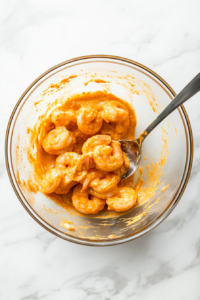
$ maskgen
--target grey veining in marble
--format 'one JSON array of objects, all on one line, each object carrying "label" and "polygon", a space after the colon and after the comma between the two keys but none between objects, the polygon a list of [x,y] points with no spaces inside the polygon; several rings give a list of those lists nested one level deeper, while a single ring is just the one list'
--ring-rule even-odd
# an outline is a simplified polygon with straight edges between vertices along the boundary
[{"label": "grey veining in marble", "polygon": [[5,300],[69,300],[79,299],[96,300],[131,300],[158,300],[162,299],[179,300],[200,300],[200,97],[200,93],[185,104],[192,125],[194,136],[194,160],[191,178],[181,201],[169,217],[153,231],[137,240],[119,246],[103,248],[86,247],[70,243],[59,239],[47,232],[34,221],[23,208],[14,194],[7,175],[4,159],[4,140],[7,123],[13,107],[28,85],[43,72],[62,61],[75,57],[90,54],[109,54],[123,56],[139,62],[151,68],[161,76],[178,92],[200,71],[200,0],[171,0],[167,1],[151,0],[138,1],[132,0],[95,0],[76,1],[64,0],[0,0],[0,99],[1,103],[0,118],[0,188],[1,192],[0,203],[0,299]]}]

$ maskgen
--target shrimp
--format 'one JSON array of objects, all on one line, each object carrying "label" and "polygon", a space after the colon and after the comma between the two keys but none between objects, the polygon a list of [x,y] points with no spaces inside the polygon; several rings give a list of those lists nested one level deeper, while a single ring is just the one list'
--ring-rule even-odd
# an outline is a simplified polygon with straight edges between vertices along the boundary
[{"label": "shrimp", "polygon": [[137,195],[134,189],[127,187],[122,187],[121,189],[120,187],[119,193],[114,197],[112,197],[106,200],[106,202],[108,206],[108,210],[115,210],[116,212],[120,212],[125,211],[131,208],[136,204],[137,200]]},{"label": "shrimp", "polygon": [[95,169],[91,169],[87,174],[83,182],[82,189],[82,191],[84,191],[89,187],[91,180],[92,182],[95,178],[102,179],[104,176],[104,174],[99,171]]},{"label": "shrimp", "polygon": [[119,183],[120,179],[119,177],[111,173],[106,175],[104,179],[100,178],[97,178],[91,181],[90,186],[93,190],[99,193],[104,193],[112,191],[112,190],[117,188],[117,184]]},{"label": "shrimp", "polygon": [[[55,167],[58,168],[64,169],[66,180],[62,180],[64,188],[69,182],[69,180],[77,182],[82,182],[87,174],[87,171],[94,166],[93,156],[89,155],[82,155],[82,156],[76,153],[72,152],[67,152],[63,154],[62,154],[56,158]],[[69,178],[69,173],[70,175],[70,179]]]},{"label": "shrimp", "polygon": [[76,172],[76,168],[80,155],[77,154],[72,152],[66,152],[60,155],[56,158],[55,167],[56,168],[61,170],[63,174],[63,177],[58,187],[55,191],[55,193],[60,194],[66,194],[69,192],[70,188],[77,184],[78,184],[74,179]]},{"label": "shrimp", "polygon": [[84,154],[82,155],[81,155],[79,160],[77,168],[79,169],[77,170],[87,170],[87,171],[95,167],[93,156],[90,154]]},{"label": "shrimp", "polygon": [[65,175],[62,180],[60,184],[56,190],[55,191],[56,194],[67,194],[72,187],[78,184],[76,181],[72,181],[67,175]]},{"label": "shrimp", "polygon": [[75,167],[77,165],[78,161],[78,160],[80,157],[80,155],[76,153],[72,152],[66,152],[60,155],[56,158],[55,166],[56,168],[63,167]]},{"label": "shrimp", "polygon": [[[110,101],[103,106],[103,110],[101,114],[103,118],[106,123],[103,124],[101,131],[102,134],[111,134],[111,137],[116,140],[122,138],[126,133],[128,129],[129,125],[129,114],[126,107],[121,103],[116,101]],[[110,126],[105,125],[107,122]],[[114,128],[114,133],[113,131]]]},{"label": "shrimp", "polygon": [[94,136],[90,138],[83,144],[82,151],[83,154],[90,153],[92,153],[93,152],[95,147],[101,145],[109,145],[111,142],[111,137],[107,135],[97,135],[95,136]]},{"label": "shrimp", "polygon": [[[91,172],[91,177],[88,178],[86,178],[86,182],[84,182],[86,186],[90,185],[89,193],[92,195],[102,199],[106,199],[110,197],[112,197],[118,193],[118,189],[117,185],[120,180],[120,178],[119,177],[114,175],[115,174],[109,174],[105,175],[100,172],[97,171],[97,170],[93,170],[95,171]],[[91,178],[92,176],[96,176],[96,178],[91,181]],[[102,178],[105,177],[104,179]],[[89,181],[89,185],[88,183]]]},{"label": "shrimp", "polygon": [[69,131],[63,126],[52,130],[47,134],[42,143],[42,145],[45,151],[50,154],[55,155],[59,155],[67,151],[72,151],[75,141],[72,132]]},{"label": "shrimp", "polygon": [[113,197],[119,193],[119,190],[117,186],[115,187],[117,188],[110,190],[112,191],[104,192],[106,193],[101,193],[97,192],[91,188],[89,188],[89,194],[99,198],[101,199],[105,199],[105,200],[111,197]]},{"label": "shrimp", "polygon": [[88,190],[86,190],[82,192],[82,185],[78,185],[73,189],[72,202],[77,211],[78,211],[84,214],[96,214],[104,208],[106,201],[98,198],[96,197],[91,197],[91,201],[89,198],[89,194]]},{"label": "shrimp", "polygon": [[94,167],[94,161],[92,156],[90,155],[81,155],[79,159],[76,168],[76,172],[74,176],[74,180],[78,182],[82,183],[86,176],[89,170]]},{"label": "shrimp", "polygon": [[76,115],[75,111],[71,109],[67,111],[62,111],[58,109],[54,110],[51,116],[51,120],[55,125],[57,127],[63,126],[67,126],[68,124],[72,122],[72,123],[76,123],[77,119],[76,120]]},{"label": "shrimp", "polygon": [[101,129],[103,121],[103,119],[96,109],[89,108],[85,108],[83,107],[79,109],[77,113],[77,123],[78,127],[82,133],[89,135],[92,135],[96,133]]},{"label": "shrimp", "polygon": [[123,155],[123,153],[121,149],[121,145],[119,142],[113,141],[112,141],[110,146],[96,146],[93,153],[94,161],[98,169],[103,171],[110,172],[115,171],[120,168],[123,164],[124,160]]},{"label": "shrimp", "polygon": [[63,176],[62,172],[58,169],[54,169],[56,168],[48,170],[41,181],[41,184],[40,184],[42,192],[46,194],[50,194],[54,192],[58,187],[60,184],[63,177]]}]

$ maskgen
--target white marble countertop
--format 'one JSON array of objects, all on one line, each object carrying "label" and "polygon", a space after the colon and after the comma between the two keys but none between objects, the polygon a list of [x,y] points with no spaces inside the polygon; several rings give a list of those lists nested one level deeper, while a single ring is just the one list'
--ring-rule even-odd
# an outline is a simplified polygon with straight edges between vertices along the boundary
[{"label": "white marble countertop", "polygon": [[14,194],[7,175],[4,157],[4,140],[7,123],[12,110],[19,97],[33,80],[49,68],[67,59],[89,54],[110,54],[130,58],[151,68],[161,76],[178,92],[200,71],[200,0],[137,1],[133,0],[86,1],[52,0],[2,0],[0,12],[0,99],[1,103],[0,120],[0,136],[1,140],[0,157],[0,188],[1,192],[0,209],[0,299],[4,300],[41,299],[45,300],[82,299],[95,300],[108,299],[115,300],[132,299],[141,300],[145,299],[195,300],[200,299],[200,135],[200,93],[185,104],[191,121],[194,137],[194,158],[192,174],[184,195],[176,208],[166,220],[150,233],[136,240],[119,246],[100,248],[81,246],[57,238],[38,225],[26,212]]}]

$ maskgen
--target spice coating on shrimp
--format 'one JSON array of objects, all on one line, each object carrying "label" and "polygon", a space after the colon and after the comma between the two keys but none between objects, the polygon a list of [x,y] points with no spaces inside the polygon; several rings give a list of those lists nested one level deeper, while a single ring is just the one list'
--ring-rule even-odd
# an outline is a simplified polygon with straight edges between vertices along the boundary
[{"label": "spice coating on shrimp", "polygon": [[82,133],[89,135],[93,135],[97,133],[101,128],[102,127],[103,119],[97,110],[93,109],[85,108],[83,107],[79,109],[77,113],[77,123],[78,127]]},{"label": "spice coating on shrimp", "polygon": [[96,197],[91,197],[91,199],[89,199],[89,194],[88,190],[86,190],[82,192],[82,185],[79,185],[74,188],[72,198],[72,202],[77,211],[78,211],[84,214],[96,214],[102,210],[103,210],[104,207],[106,203],[106,201],[98,198]]},{"label": "spice coating on shrimp", "polygon": [[50,131],[44,139],[42,143],[42,145],[45,151],[50,154],[55,155],[59,155],[67,151],[71,151],[73,148],[75,141],[74,136],[73,138],[73,133],[69,131],[64,127],[62,126],[63,127],[59,127]]},{"label": "spice coating on shrimp", "polygon": [[99,198],[102,199],[108,200],[107,199],[112,197],[118,194],[119,190],[117,186],[115,186],[117,187],[109,191],[102,193],[100,193],[96,191],[91,188],[89,188],[89,194]]},{"label": "spice coating on shrimp", "polygon": [[126,133],[128,129],[129,125],[129,114],[126,107],[122,103],[115,101],[111,101],[107,103],[106,103],[103,108],[102,115],[103,118],[106,123],[111,123],[112,126],[113,124],[114,131],[113,133],[113,130],[109,130],[109,127],[104,124],[103,128],[101,129],[101,133],[104,134],[110,134],[113,139],[118,140],[116,139],[121,139]]},{"label": "spice coating on shrimp", "polygon": [[120,212],[125,211],[133,207],[137,202],[137,195],[134,189],[127,187],[123,187],[119,189],[119,193],[117,195],[106,200],[106,202],[108,206],[108,210],[115,210],[116,212]]},{"label": "spice coating on shrimp", "polygon": [[119,177],[111,173],[110,173],[106,175],[105,174],[105,178],[95,178],[95,179],[91,181],[90,186],[93,190],[99,193],[105,193],[117,188],[117,184],[119,183],[120,179]]},{"label": "spice coating on shrimp", "polygon": [[67,126],[70,122],[75,123],[76,123],[77,120],[75,111],[71,109],[67,111],[62,111],[58,109],[57,109],[52,113],[51,118],[52,122],[54,123],[56,127],[65,126]]},{"label": "spice coating on shrimp", "polygon": [[95,179],[100,179],[104,178],[104,174],[99,171],[95,169],[91,169],[87,174],[83,182],[82,191],[86,190],[89,186],[91,182]]},{"label": "spice coating on shrimp", "polygon": [[82,153],[84,154],[88,153],[92,153],[94,150],[96,146],[105,145],[109,145],[111,142],[111,137],[107,135],[98,135],[94,136],[88,139],[84,144],[82,148]]},{"label": "spice coating on shrimp", "polygon": [[[121,150],[119,143],[115,141],[116,137],[124,135],[127,140],[133,137],[135,129],[135,121],[131,121],[130,107],[124,104],[123,101],[113,95],[102,92],[96,93],[84,93],[79,96],[78,94],[69,99],[66,97],[56,99],[55,104],[50,103],[48,113],[42,116],[39,120],[34,134],[39,133],[33,144],[33,152],[32,161],[37,160],[36,176],[37,185],[43,193],[49,194],[53,193],[52,200],[59,193],[58,202],[70,201],[73,191],[76,187],[81,184],[81,192],[87,191],[89,200],[96,198],[103,200],[104,206],[107,199],[118,196],[121,176],[128,167],[129,163],[127,158]],[[130,121],[131,129],[126,130],[127,116]],[[108,132],[104,131],[105,125],[109,128]],[[42,148],[38,154],[38,146]],[[125,126],[121,126],[123,120]],[[129,181],[128,186],[132,186]]]},{"label": "spice coating on shrimp", "polygon": [[46,194],[50,194],[54,192],[58,187],[59,186],[61,181],[63,177],[63,176],[62,172],[58,169],[50,169],[50,170],[46,172],[46,173],[41,181],[40,185],[42,192]]},{"label": "spice coating on shrimp", "polygon": [[94,160],[96,164],[99,169],[107,172],[111,172],[115,171],[121,167],[123,165],[124,161],[123,153],[121,148],[121,144],[119,142],[113,141],[112,141],[110,145],[111,146],[99,146],[95,147],[93,154]]}]

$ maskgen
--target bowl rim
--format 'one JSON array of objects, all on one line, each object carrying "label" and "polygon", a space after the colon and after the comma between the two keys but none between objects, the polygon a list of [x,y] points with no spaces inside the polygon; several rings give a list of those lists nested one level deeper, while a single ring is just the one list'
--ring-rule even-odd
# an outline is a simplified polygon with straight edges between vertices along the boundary
[{"label": "bowl rim", "polygon": [[[133,60],[118,56],[108,55],[90,55],[82,56],[70,59],[62,62],[54,66],[43,73],[34,80],[27,88],[21,96],[14,107],[10,116],[7,126],[5,138],[5,155],[6,167],[9,179],[13,189],[18,199],[22,205],[32,218],[40,225],[45,229],[56,236],[65,240],[78,244],[89,246],[109,246],[122,244],[127,242],[138,238],[146,234],[152,230],[165,220],[174,209],[179,202],[185,190],[188,183],[191,172],[193,160],[193,153],[194,149],[193,142],[193,135],[191,126],[189,118],[185,108],[182,104],[180,108],[185,118],[186,124],[183,123],[184,126],[187,125],[189,141],[186,134],[187,144],[187,149],[189,144],[190,151],[190,155],[188,158],[188,166],[184,173],[187,169],[187,173],[183,180],[183,184],[181,188],[174,196],[174,200],[171,205],[168,206],[159,217],[152,222],[147,228],[145,227],[139,232],[134,235],[129,235],[129,236],[116,239],[110,239],[107,241],[101,241],[78,238],[79,237],[73,237],[69,235],[62,236],[52,230],[47,226],[38,219],[28,208],[24,203],[19,194],[15,186],[15,182],[13,180],[9,165],[8,150],[9,135],[11,126],[15,113],[21,102],[32,87],[41,79],[46,75],[56,69],[63,66],[80,60],[95,59],[107,59],[116,60],[132,64],[146,71],[151,74],[159,80],[171,93],[175,98],[176,93],[166,81],[155,72],[149,68]],[[56,229],[58,232],[60,231]],[[52,227],[51,225],[48,226]]]}]

